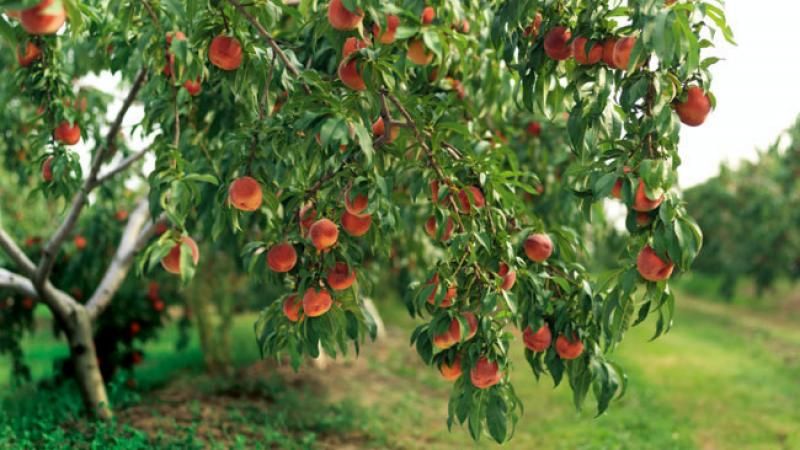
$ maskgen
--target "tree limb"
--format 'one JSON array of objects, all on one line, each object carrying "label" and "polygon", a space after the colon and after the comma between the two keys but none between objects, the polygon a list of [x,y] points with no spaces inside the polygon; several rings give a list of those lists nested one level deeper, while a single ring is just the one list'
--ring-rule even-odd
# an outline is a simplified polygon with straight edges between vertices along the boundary
[{"label": "tree limb", "polygon": [[99,185],[98,178],[99,171],[106,157],[112,150],[123,120],[126,114],[144,83],[148,72],[143,68],[137,76],[123,104],[106,136],[104,146],[97,151],[89,173],[78,193],[74,196],[67,216],[45,246],[42,252],[42,256],[33,279],[35,286],[43,286],[49,276],[60,248],[66,238],[72,231],[87,201],[90,192]]},{"label": "tree limb", "polygon": [[128,156],[128,157],[122,160],[117,166],[98,176],[97,180],[97,184],[101,185],[109,179],[122,172],[126,170],[133,164],[140,159],[151,149],[148,147],[141,150]]},{"label": "tree limb", "polygon": [[139,252],[154,234],[157,223],[167,220],[164,214],[154,222],[149,222],[150,216],[149,203],[145,198],[137,206],[129,218],[116,252],[103,277],[87,304],[86,308],[91,319],[96,319],[108,305],[119,288],[124,281],[133,263],[135,255]]},{"label": "tree limb", "polygon": [[27,278],[3,268],[0,268],[0,288],[4,288],[11,289],[27,296],[37,298],[38,294],[31,281]]}]

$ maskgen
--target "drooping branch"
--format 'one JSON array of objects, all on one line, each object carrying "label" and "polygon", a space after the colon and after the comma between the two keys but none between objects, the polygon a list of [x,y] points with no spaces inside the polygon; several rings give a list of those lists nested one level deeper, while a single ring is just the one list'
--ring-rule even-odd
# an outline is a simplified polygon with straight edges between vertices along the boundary
[{"label": "drooping branch", "polygon": [[[300,78],[301,75],[299,69],[292,63],[272,36],[254,16],[250,14],[238,0],[226,0],[236,8],[243,17],[254,26],[259,33],[267,42],[281,60],[288,71],[296,77]],[[310,88],[304,82],[302,85],[306,93],[310,94],[311,92]]]},{"label": "drooping branch", "polygon": [[92,321],[98,317],[107,306],[125,279],[133,263],[135,255],[139,252],[154,234],[156,226],[159,222],[166,220],[165,216],[160,217],[156,222],[150,222],[149,203],[145,198],[137,206],[129,218],[116,252],[103,277],[87,304],[86,308]]},{"label": "drooping branch", "polygon": [[97,184],[101,185],[109,179],[126,170],[133,164],[142,158],[151,149],[148,147],[130,155],[121,161],[118,165],[97,177]]},{"label": "drooping branch", "polygon": [[124,118],[142,87],[147,77],[147,69],[141,69],[108,132],[103,146],[96,151],[95,158],[90,169],[89,173],[80,189],[73,198],[70,208],[66,217],[45,246],[33,281],[36,286],[44,285],[51,271],[60,248],[66,238],[72,231],[88,199],[90,192],[99,185],[98,175],[104,161],[112,151]]},{"label": "drooping branch", "polygon": [[27,296],[32,297],[38,297],[38,294],[31,281],[27,278],[3,268],[0,268],[0,288],[10,289]]}]

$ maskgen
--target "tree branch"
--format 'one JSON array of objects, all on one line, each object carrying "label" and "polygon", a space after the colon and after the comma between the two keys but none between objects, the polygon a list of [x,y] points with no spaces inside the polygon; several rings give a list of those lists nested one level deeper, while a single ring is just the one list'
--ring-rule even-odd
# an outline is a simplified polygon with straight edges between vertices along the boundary
[{"label": "tree branch", "polygon": [[29,297],[38,297],[38,294],[32,282],[27,278],[3,268],[0,268],[0,288],[4,288],[11,289]]},{"label": "tree branch", "polygon": [[[289,72],[296,77],[300,78],[300,72],[289,59],[271,35],[256,18],[246,11],[245,7],[237,0],[226,0],[237,9],[242,16],[256,28],[259,33],[268,43],[273,50],[282,61]],[[310,88],[303,81],[302,85],[307,94],[311,94]]]},{"label": "tree branch", "polygon": [[149,203],[145,198],[137,206],[129,218],[116,252],[103,277],[87,304],[86,308],[91,319],[96,319],[108,305],[119,288],[124,281],[133,263],[135,255],[139,252],[154,234],[156,226],[159,222],[166,220],[166,216],[161,216],[154,222],[149,222],[150,217],[149,210]]},{"label": "tree branch", "polygon": [[111,152],[125,116],[147,78],[147,71],[143,67],[137,76],[123,104],[106,136],[105,144],[97,151],[89,173],[78,193],[74,196],[67,216],[48,242],[42,252],[42,257],[39,263],[36,275],[32,278],[36,287],[43,286],[49,276],[60,248],[66,238],[72,231],[88,198],[90,192],[99,185],[98,176],[99,171],[107,155]]},{"label": "tree branch", "polygon": [[24,272],[29,277],[35,274],[36,270],[36,266],[34,264],[28,257],[19,247],[10,235],[6,232],[4,228],[0,227],[0,246],[16,265],[20,267]]},{"label": "tree branch", "polygon": [[101,185],[109,179],[126,170],[133,164],[140,159],[151,149],[148,147],[130,155],[126,158],[121,161],[117,166],[109,170],[105,173],[98,176],[97,180],[97,184]]}]

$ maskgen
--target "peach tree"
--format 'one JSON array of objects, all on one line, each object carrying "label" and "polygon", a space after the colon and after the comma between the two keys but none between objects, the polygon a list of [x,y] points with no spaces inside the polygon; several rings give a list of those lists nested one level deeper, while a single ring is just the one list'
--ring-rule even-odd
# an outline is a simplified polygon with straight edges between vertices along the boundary
[{"label": "peach tree", "polygon": [[[3,85],[19,111],[39,121],[24,134],[32,154],[25,173],[41,175],[41,196],[68,201],[63,221],[35,258],[25,254],[5,230],[0,241],[13,266],[0,273],[1,286],[38,296],[63,323],[88,405],[109,417],[110,410],[86,336],[137,258],[137,272],[146,277],[164,269],[188,283],[202,260],[197,244],[234,232],[250,275],[286,293],[267,302],[256,328],[258,345],[266,356],[287,356],[296,367],[304,357],[346,353],[374,334],[374,322],[363,306],[364,294],[382,294],[374,275],[385,262],[404,258],[405,247],[417,250],[406,302],[412,315],[424,321],[410,337],[421,358],[453,383],[447,425],[465,424],[475,440],[486,432],[499,443],[510,438],[523,408],[513,389],[508,351],[519,329],[533,375],[568,381],[578,408],[591,390],[601,414],[625,388],[624,371],[607,357],[630,326],[656,314],[656,336],[669,330],[676,301],[667,281],[674,270],[686,271],[701,248],[701,231],[687,213],[675,185],[680,124],[699,126],[714,105],[709,68],[717,59],[701,55],[717,32],[732,40],[718,1],[555,1],[380,2],[375,0],[286,1],[143,1],[5,0],[0,30],[19,58]],[[49,280],[59,253],[83,210],[99,206],[104,183],[145,160],[154,165],[136,191],[144,195],[127,225],[111,267],[88,302],[78,301]],[[615,270],[594,276],[586,267],[591,255],[591,229],[603,221],[602,201],[613,196],[628,206],[628,238]],[[111,73],[129,89],[111,125],[104,124],[105,107],[83,110],[72,81],[92,73]],[[118,136],[127,110],[138,100],[145,111],[135,128],[151,142],[142,151],[128,150]],[[92,143],[89,171],[83,174],[74,143]],[[155,238],[160,223],[169,229]]]}]

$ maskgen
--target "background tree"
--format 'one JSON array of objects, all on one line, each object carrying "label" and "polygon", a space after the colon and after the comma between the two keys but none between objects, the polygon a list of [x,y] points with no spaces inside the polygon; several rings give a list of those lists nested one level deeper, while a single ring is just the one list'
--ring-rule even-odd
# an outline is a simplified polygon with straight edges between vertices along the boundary
[{"label": "background tree", "polygon": [[[509,378],[510,325],[520,328],[534,375],[549,374],[557,384],[566,378],[579,408],[591,387],[600,413],[624,390],[624,372],[606,356],[633,323],[658,313],[656,337],[670,328],[675,300],[667,281],[674,270],[687,270],[701,247],[701,235],[675,190],[679,123],[700,125],[713,106],[708,68],[716,59],[699,55],[716,29],[731,38],[717,2],[609,1],[474,1],[425,6],[420,0],[399,3],[347,0],[289,5],[278,2],[82,2],[49,0],[3,2],[20,24],[0,21],[3,37],[22,52],[14,83],[4,79],[4,92],[20,106],[15,113],[43,121],[29,133],[34,164],[26,165],[28,174],[40,172],[45,196],[69,199],[65,218],[38,255],[27,256],[4,230],[0,242],[14,266],[2,273],[2,286],[40,297],[56,316],[68,337],[78,378],[90,407],[110,416],[91,341],[92,325],[124,278],[136,252],[146,246],[137,266],[143,274],[164,268],[188,282],[202,262],[196,242],[214,241],[234,231],[250,276],[282,291],[264,310],[257,326],[258,343],[265,355],[288,355],[296,366],[304,356],[345,353],[376,332],[373,320],[363,307],[367,261],[397,258],[396,237],[426,231],[434,247],[414,270],[407,302],[410,313],[426,321],[411,336],[421,357],[454,381],[448,424],[465,423],[475,440],[485,432],[500,443],[511,436],[522,407]],[[146,151],[155,157],[155,167],[147,176],[147,201],[136,202],[109,270],[85,305],[49,281],[61,249],[86,205],[102,206],[103,196],[90,193],[109,179],[100,169],[120,153],[111,177],[138,163]],[[616,271],[592,278],[586,268],[586,224],[599,209],[595,204],[612,194],[629,206],[628,238]],[[131,86],[121,109],[103,137],[102,107],[84,110],[69,81],[105,68]],[[117,138],[123,116],[136,98],[142,99],[145,115],[137,128],[153,142],[144,151],[130,152]],[[545,116],[565,126],[569,147],[548,156],[519,143],[536,141],[551,124],[531,125]],[[70,146],[82,138],[96,143],[85,177]],[[565,199],[531,208],[524,197],[549,191]],[[146,247],[159,223],[169,223],[169,229]],[[69,16],[68,34],[54,35]]]}]

